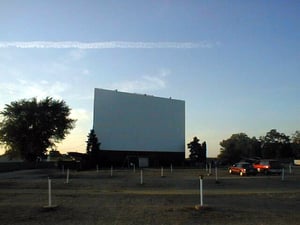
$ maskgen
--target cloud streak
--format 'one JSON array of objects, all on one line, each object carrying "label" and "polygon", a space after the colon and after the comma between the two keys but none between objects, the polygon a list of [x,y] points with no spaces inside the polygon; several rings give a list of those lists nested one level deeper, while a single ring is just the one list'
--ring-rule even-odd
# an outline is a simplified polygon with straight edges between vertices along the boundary
[{"label": "cloud streak", "polygon": [[120,41],[98,42],[88,42],[66,41],[61,42],[47,41],[34,41],[26,42],[22,41],[20,42],[0,42],[0,48],[15,48],[30,49],[34,48],[47,49],[187,49],[208,48],[212,48],[219,43],[215,43],[206,41],[196,42],[132,42]]},{"label": "cloud streak", "polygon": [[[59,95],[62,93],[68,88],[68,85],[58,82],[51,83],[47,81],[44,80],[37,82],[22,80],[19,79],[14,82],[2,83],[0,83],[0,88],[2,91],[2,95],[0,98],[0,106],[1,108],[1,103],[7,103],[8,99],[12,101],[18,99],[35,97],[40,100],[41,99],[46,97],[49,96],[53,97],[57,99],[61,99],[63,98]],[[12,95],[13,97],[15,99],[12,99]]]},{"label": "cloud streak", "polygon": [[162,70],[155,74],[149,75],[145,75],[135,80],[119,81],[121,82],[114,83],[108,87],[106,88],[111,89],[116,89],[120,91],[130,92],[134,92],[143,93],[143,92],[159,90],[164,89],[167,85],[166,76],[170,74],[170,71],[166,70]]}]

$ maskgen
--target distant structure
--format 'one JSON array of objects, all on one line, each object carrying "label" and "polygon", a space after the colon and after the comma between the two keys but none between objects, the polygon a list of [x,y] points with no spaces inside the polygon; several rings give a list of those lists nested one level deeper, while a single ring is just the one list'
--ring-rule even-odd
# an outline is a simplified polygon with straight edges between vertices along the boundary
[{"label": "distant structure", "polygon": [[96,88],[94,95],[94,107],[93,128],[98,139],[101,143],[100,158],[101,164],[108,166],[112,165],[121,166],[136,166],[141,167],[169,165],[171,164],[176,165],[182,164],[185,158],[185,101],[151,96],[144,94],[134,94],[116,91],[100,89]]}]

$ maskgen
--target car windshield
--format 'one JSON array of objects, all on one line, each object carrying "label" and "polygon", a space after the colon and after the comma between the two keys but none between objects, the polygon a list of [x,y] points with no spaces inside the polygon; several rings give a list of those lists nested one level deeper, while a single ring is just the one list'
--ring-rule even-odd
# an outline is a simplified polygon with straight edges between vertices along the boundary
[{"label": "car windshield", "polygon": [[251,164],[242,164],[242,167],[245,168],[251,168]]},{"label": "car windshield", "polygon": [[251,164],[247,163],[240,163],[236,165],[236,167],[243,168],[250,168],[251,166]]}]

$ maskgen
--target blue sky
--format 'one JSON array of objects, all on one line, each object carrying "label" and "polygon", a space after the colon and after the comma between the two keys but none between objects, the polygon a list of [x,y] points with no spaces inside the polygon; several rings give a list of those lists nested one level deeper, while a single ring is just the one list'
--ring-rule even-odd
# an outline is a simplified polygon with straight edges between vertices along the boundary
[{"label": "blue sky", "polygon": [[93,96],[94,88],[117,89],[121,91],[149,94],[162,97],[169,97],[186,100],[186,142],[190,142],[195,135],[202,141],[208,141],[208,156],[216,156],[219,152],[219,142],[228,138],[234,133],[245,132],[251,137],[264,135],[273,128],[288,135],[300,129],[300,73],[300,1],[294,1],[175,1],[77,1],[67,1],[1,0],[0,5],[0,110],[11,101],[32,97],[43,98],[47,96],[65,100],[72,109],[72,116],[78,120],[76,127],[68,137],[57,147],[61,152],[74,151],[85,151],[86,136],[92,127]]}]

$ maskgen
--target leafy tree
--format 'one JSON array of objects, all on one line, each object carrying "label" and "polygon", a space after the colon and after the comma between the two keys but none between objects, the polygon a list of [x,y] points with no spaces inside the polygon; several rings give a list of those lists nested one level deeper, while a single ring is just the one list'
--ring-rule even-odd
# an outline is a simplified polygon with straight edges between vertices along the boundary
[{"label": "leafy tree", "polygon": [[87,147],[86,149],[88,157],[88,159],[90,166],[95,166],[98,160],[100,152],[100,147],[101,143],[98,142],[98,139],[95,133],[94,129],[92,129],[88,135]]},{"label": "leafy tree", "polygon": [[190,159],[195,162],[201,163],[205,163],[206,161],[206,150],[207,152],[206,146],[206,142],[203,142],[202,145],[198,142],[201,141],[196,137],[194,137],[192,142],[191,142],[187,145],[190,150]]},{"label": "leafy tree", "polygon": [[266,134],[267,135],[260,138],[262,146],[262,157],[265,158],[285,158],[292,157],[292,150],[290,142],[290,138],[283,133],[279,133],[276,129],[272,129]]},{"label": "leafy tree", "polygon": [[75,120],[69,118],[70,113],[70,109],[64,101],[55,100],[50,97],[48,97],[43,100],[39,101],[35,98],[27,100],[24,99],[19,101],[12,102],[6,105],[4,109],[0,114],[3,118],[0,124],[0,142],[5,145],[8,154],[19,154],[24,159],[28,161],[34,161],[39,157],[43,157],[49,147],[53,147],[58,142],[64,139],[67,134],[75,127]]},{"label": "leafy tree", "polygon": [[299,159],[300,157],[300,131],[296,131],[292,136],[292,140],[290,141],[292,141],[291,146],[292,144],[293,155],[297,158]]},{"label": "leafy tree", "polygon": [[237,133],[239,134],[234,134],[228,139],[221,142],[220,141],[221,149],[220,153],[218,157],[218,158],[223,161],[227,163],[234,163],[244,158],[251,158],[259,156],[260,152],[260,149],[258,140],[254,137],[252,139],[247,136],[247,134],[243,133]]},{"label": "leafy tree", "polygon": [[250,154],[248,154],[248,157],[253,158],[260,158],[262,157],[261,152],[261,144],[260,140],[255,137],[253,137],[252,136],[251,141],[252,146]]}]

